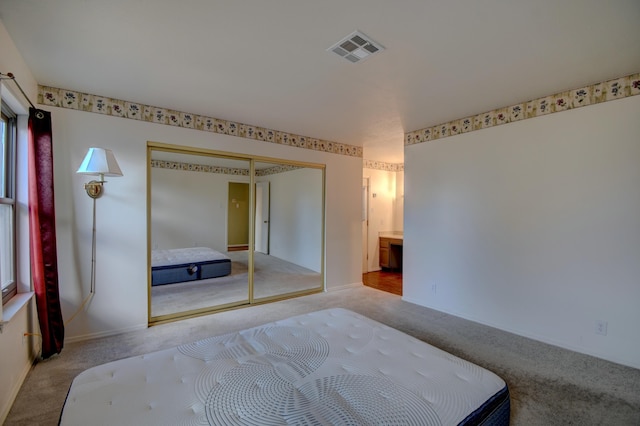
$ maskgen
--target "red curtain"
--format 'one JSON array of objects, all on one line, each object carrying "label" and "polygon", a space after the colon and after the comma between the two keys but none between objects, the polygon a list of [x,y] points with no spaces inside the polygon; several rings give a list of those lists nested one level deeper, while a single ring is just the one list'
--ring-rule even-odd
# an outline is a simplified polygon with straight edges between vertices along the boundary
[{"label": "red curtain", "polygon": [[29,129],[29,205],[31,269],[39,321],[42,337],[42,358],[47,358],[62,351],[64,337],[64,324],[61,310],[59,293],[56,240],[53,174],[53,157],[51,115],[46,111],[30,108],[28,125]]}]

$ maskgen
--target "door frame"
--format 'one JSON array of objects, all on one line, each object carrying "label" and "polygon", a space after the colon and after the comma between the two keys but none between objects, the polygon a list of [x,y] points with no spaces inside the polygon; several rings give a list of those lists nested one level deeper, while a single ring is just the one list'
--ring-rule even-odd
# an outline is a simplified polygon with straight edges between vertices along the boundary
[{"label": "door frame", "polygon": [[362,190],[362,272],[365,273],[369,272],[369,234],[369,193],[370,177],[363,177]]}]

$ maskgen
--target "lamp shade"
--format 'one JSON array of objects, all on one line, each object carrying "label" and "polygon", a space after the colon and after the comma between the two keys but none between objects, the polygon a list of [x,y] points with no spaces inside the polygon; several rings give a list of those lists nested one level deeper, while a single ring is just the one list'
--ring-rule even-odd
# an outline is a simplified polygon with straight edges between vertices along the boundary
[{"label": "lamp shade", "polygon": [[113,153],[110,149],[107,149],[92,147],[88,151],[82,163],[76,173],[89,175],[116,176],[124,176],[117,162]]}]

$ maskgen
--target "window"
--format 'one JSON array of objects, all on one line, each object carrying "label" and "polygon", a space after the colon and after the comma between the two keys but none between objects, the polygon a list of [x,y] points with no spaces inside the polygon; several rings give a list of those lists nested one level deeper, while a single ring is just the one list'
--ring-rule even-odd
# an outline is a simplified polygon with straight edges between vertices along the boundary
[{"label": "window", "polygon": [[1,109],[0,131],[1,135],[0,152],[0,280],[2,292],[2,303],[4,304],[17,293],[15,243],[16,239],[15,212],[16,207],[15,198],[15,169],[16,159],[15,155],[17,134],[16,115],[3,103]]}]

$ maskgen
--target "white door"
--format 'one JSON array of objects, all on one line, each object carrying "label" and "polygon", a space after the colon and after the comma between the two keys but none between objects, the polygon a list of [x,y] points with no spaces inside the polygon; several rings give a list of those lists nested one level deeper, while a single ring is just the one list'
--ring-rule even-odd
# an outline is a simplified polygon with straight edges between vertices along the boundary
[{"label": "white door", "polygon": [[255,251],[267,254],[269,253],[269,223],[270,219],[269,214],[269,182],[256,182],[256,206],[255,229]]}]

